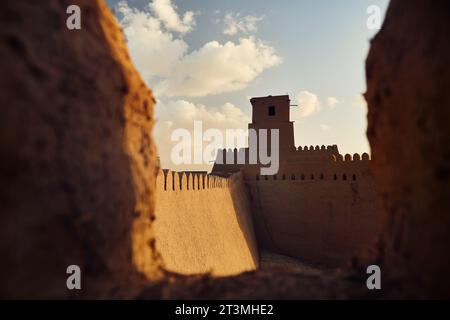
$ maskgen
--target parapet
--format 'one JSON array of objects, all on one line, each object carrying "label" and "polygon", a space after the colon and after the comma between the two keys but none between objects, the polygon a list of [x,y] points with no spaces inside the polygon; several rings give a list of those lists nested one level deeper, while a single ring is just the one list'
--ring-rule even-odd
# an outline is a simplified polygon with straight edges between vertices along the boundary
[{"label": "parapet", "polygon": [[336,153],[339,153],[337,145],[332,145],[326,146],[324,145],[320,146],[318,145],[314,146],[310,145],[312,146],[303,146],[305,147],[300,146],[295,150],[302,152],[314,152],[319,151],[324,152],[324,151]]},{"label": "parapet", "polygon": [[[258,181],[294,180],[303,181],[319,181],[323,180],[346,181],[354,181],[368,178],[370,175],[370,156],[366,153],[361,154],[356,153],[352,155],[348,154],[343,155],[334,153],[328,156],[329,161],[311,165],[307,164],[307,165],[280,167],[280,171],[276,175],[266,176],[260,175],[253,172],[252,174],[248,173],[246,176],[247,181],[253,180]],[[316,152],[313,146],[312,152]]]},{"label": "parapet", "polygon": [[209,189],[229,188],[234,180],[233,176],[226,178],[208,174],[205,172],[178,172],[165,169],[158,172],[157,181],[157,188],[166,191],[199,191]]},{"label": "parapet", "polygon": [[318,181],[316,182],[325,181],[345,181],[354,182],[361,179],[365,179],[368,177],[364,175],[357,171],[346,173],[339,172],[333,173],[326,173],[322,172],[316,173],[294,173],[290,174],[286,173],[279,175],[264,176],[256,175],[253,180],[258,182],[277,181],[277,180],[286,181],[292,180],[293,181]]},{"label": "parapet", "polygon": [[340,154],[335,155],[335,157],[331,159],[336,162],[354,162],[361,161],[365,162],[366,161],[370,161],[370,157],[368,153],[364,153],[361,155],[357,153],[356,152],[353,156],[349,154],[345,154],[345,156],[343,156]]},{"label": "parapet", "polygon": [[226,164],[230,165],[239,164],[245,164],[249,163],[248,154],[248,148],[236,148],[232,149],[218,149],[215,164],[222,164],[226,165]]}]

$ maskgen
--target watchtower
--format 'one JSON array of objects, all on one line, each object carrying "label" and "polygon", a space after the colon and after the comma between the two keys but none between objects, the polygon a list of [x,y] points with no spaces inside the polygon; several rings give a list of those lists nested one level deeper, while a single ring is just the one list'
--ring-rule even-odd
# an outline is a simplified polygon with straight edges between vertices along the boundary
[{"label": "watchtower", "polygon": [[[252,123],[249,124],[249,129],[254,129],[258,132],[259,129],[279,129],[279,149],[281,154],[295,150],[293,123],[290,119],[290,100],[288,95],[270,96],[264,97],[257,97],[251,98],[252,110]],[[268,140],[269,142],[270,134],[269,135]]]}]

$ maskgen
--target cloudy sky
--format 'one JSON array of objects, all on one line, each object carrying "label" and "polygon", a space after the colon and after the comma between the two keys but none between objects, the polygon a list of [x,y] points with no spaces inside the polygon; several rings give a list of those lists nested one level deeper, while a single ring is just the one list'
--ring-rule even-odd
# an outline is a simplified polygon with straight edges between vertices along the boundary
[{"label": "cloudy sky", "polygon": [[367,108],[361,95],[365,90],[364,65],[369,46],[369,41],[378,30],[370,30],[366,23],[369,15],[366,11],[370,5],[378,5],[383,18],[388,0],[308,0],[257,0],[107,0],[124,29],[132,59],[144,79],[152,89],[157,100],[156,112],[157,122],[154,134],[160,153],[163,167],[180,170],[188,167],[175,167],[170,161],[170,134],[174,128],[192,129],[194,120],[202,120],[204,128],[246,128],[251,116],[250,97],[285,94],[289,94],[293,103],[298,101],[299,107],[291,108],[291,120],[295,122],[296,146],[337,144],[341,153],[370,152],[365,134]]}]

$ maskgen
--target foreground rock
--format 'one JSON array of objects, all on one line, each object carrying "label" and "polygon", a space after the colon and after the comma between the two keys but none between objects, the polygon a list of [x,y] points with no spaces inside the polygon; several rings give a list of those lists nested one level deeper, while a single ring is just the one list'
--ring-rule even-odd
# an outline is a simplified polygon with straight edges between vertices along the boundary
[{"label": "foreground rock", "polygon": [[448,36],[450,31],[450,2],[446,1],[391,1],[383,27],[373,41],[367,61],[367,99],[369,108],[368,121],[368,136],[373,153],[374,175],[384,210],[385,229],[382,235],[377,259],[383,266],[383,273],[411,288],[397,294],[421,297],[450,297],[450,278],[446,275],[450,267],[450,204],[449,200],[450,180],[450,108],[450,44]]},{"label": "foreground rock", "polygon": [[[153,97],[130,62],[123,37],[112,14],[102,1],[78,0],[82,13],[82,30],[70,31],[66,28],[66,3],[59,1],[49,1],[44,4],[31,1],[0,1],[0,69],[2,73],[0,80],[2,113],[0,120],[1,183],[0,264],[0,296],[10,298],[125,297],[134,295],[132,282],[140,281],[143,274],[150,278],[157,276],[160,263],[155,251],[151,224],[153,209],[153,193],[156,170],[155,153],[150,135],[153,121]],[[66,287],[66,267],[73,264],[80,265],[82,272],[82,291],[69,291]]]}]

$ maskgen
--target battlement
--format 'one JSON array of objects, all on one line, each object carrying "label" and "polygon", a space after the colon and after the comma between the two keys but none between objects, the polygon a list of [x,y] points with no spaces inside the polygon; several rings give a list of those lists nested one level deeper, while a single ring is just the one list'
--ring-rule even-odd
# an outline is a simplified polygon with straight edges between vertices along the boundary
[{"label": "battlement", "polygon": [[317,181],[347,181],[351,182],[363,179],[367,179],[370,171],[370,157],[366,152],[361,155],[356,153],[353,155],[347,154],[344,156],[340,154],[332,154],[328,161],[324,163],[303,164],[283,167],[277,175],[266,176],[255,174],[254,175],[248,174],[246,176],[246,180],[266,181],[283,180]]},{"label": "battlement", "polygon": [[[326,159],[330,159],[335,162],[362,161],[369,161],[370,157],[368,153],[364,153],[360,154],[356,153],[352,155],[348,154],[343,155],[339,153],[337,145],[320,146],[316,145],[317,146],[301,146],[293,149],[291,154],[292,156],[303,155],[311,155],[318,156],[327,155]],[[219,149],[217,153],[216,162],[218,164],[251,164],[249,160],[249,148],[236,148],[232,149]]]},{"label": "battlement", "polygon": [[329,151],[338,153],[338,149],[337,145],[332,145],[324,146],[326,145],[318,146],[319,145],[314,146],[310,145],[312,146],[306,146],[302,147],[302,146],[297,147],[296,151],[306,152],[309,151],[309,152],[316,151]]},{"label": "battlement", "polygon": [[225,188],[229,188],[233,179],[232,177],[226,178],[200,172],[178,172],[166,169],[158,171],[157,182],[157,187],[159,190],[170,191],[199,191],[207,189]]},{"label": "battlement", "polygon": [[342,154],[333,155],[331,159],[332,161],[337,162],[344,162],[369,161],[371,160],[369,154],[367,153],[360,154],[356,153],[352,155],[348,154],[345,154],[345,156],[341,155]]},{"label": "battlement", "polygon": [[266,175],[256,175],[254,180],[259,181],[277,181],[279,180],[284,181],[288,180],[295,181],[346,181],[353,182],[361,179],[361,174],[354,172],[356,173],[336,173],[332,174],[324,173],[296,173],[288,174],[286,173],[268,176]]},{"label": "battlement", "polygon": [[249,153],[249,148],[236,148],[232,149],[230,148],[228,149],[218,149],[218,150],[215,163],[222,164],[236,164],[240,163],[241,164],[248,164],[249,162],[248,151]]}]

